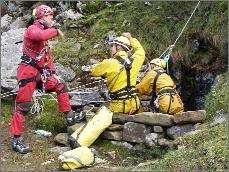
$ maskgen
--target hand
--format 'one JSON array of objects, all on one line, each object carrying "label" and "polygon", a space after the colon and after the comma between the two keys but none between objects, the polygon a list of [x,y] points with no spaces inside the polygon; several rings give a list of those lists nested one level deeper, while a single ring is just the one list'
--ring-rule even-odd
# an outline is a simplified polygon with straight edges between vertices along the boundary
[{"label": "hand", "polygon": [[58,81],[59,83],[61,79],[62,80],[63,79],[59,76],[55,74],[53,74],[53,77],[57,79]]},{"label": "hand", "polygon": [[63,32],[59,29],[57,29],[58,33],[58,35],[62,38],[60,39],[64,40],[64,36]]},{"label": "hand", "polygon": [[130,33],[129,32],[125,32],[121,34],[123,35],[122,36],[129,38],[127,39],[132,39],[132,37]]}]

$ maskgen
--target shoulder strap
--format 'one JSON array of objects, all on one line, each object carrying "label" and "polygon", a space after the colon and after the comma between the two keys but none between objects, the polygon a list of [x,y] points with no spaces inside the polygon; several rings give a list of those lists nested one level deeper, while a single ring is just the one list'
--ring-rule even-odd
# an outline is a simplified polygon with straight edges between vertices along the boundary
[{"label": "shoulder strap", "polygon": [[130,78],[130,71],[132,67],[133,58],[126,57],[128,58],[126,59],[124,59],[119,56],[115,58],[118,60],[123,66],[124,64],[125,70],[126,68],[127,82],[127,88],[126,86],[127,90],[127,91],[131,89]]},{"label": "shoulder strap", "polygon": [[156,97],[156,84],[158,79],[161,74],[166,73],[164,72],[160,72],[162,71],[155,70],[156,74],[156,76],[155,76],[152,90],[152,96],[150,102],[150,106],[153,107],[154,105],[154,100]]}]

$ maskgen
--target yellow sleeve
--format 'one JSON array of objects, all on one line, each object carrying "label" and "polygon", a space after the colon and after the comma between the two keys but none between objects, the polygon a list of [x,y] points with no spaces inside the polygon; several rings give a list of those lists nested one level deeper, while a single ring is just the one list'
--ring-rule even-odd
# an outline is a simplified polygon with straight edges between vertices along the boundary
[{"label": "yellow sleeve", "polygon": [[152,82],[154,81],[154,77],[155,78],[153,73],[152,72],[152,71],[148,72],[147,73],[140,83],[136,85],[137,91],[138,91],[138,95],[151,95],[152,91]]},{"label": "yellow sleeve", "polygon": [[134,52],[132,56],[131,57],[131,58],[141,60],[139,61],[144,61],[145,59],[145,52],[142,46],[139,41],[135,38],[131,38],[133,39],[130,39],[130,43],[133,48]]},{"label": "yellow sleeve", "polygon": [[91,75],[97,77],[101,76],[102,77],[106,77],[107,71],[110,67],[110,64],[108,59],[106,59],[101,62],[97,64],[93,67],[91,71]]}]

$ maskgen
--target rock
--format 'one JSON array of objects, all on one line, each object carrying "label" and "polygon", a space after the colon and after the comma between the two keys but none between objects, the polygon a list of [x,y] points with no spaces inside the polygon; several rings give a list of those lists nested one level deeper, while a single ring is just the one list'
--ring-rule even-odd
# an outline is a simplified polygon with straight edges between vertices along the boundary
[{"label": "rock", "polygon": [[176,147],[178,143],[171,141],[168,140],[164,138],[159,138],[158,141],[158,145],[162,148],[175,148]]},{"label": "rock", "polygon": [[185,133],[195,130],[194,125],[195,124],[185,124],[183,125],[178,125],[171,127],[167,129],[166,134],[167,134],[169,138],[173,139],[177,139],[176,138],[184,135]]},{"label": "rock", "polygon": [[110,140],[115,140],[119,141],[122,140],[122,135],[123,135],[122,131],[104,131],[102,134],[102,138]]},{"label": "rock", "polygon": [[124,124],[123,135],[123,140],[126,141],[138,143],[143,143],[145,140],[146,135],[150,133],[152,129],[151,127],[144,125],[146,124],[141,124],[132,122],[128,122]]},{"label": "rock", "polygon": [[115,151],[112,151],[107,153],[110,158],[114,160],[116,156],[115,152],[116,153]]},{"label": "rock", "polygon": [[160,113],[144,112],[140,113],[139,113],[135,115],[128,116],[127,121],[129,121],[141,123],[149,125],[156,125],[168,127],[172,126],[174,122],[173,121],[173,116],[171,115],[164,114]]},{"label": "rock", "polygon": [[123,130],[123,125],[119,124],[111,124],[107,129],[107,130],[114,131],[119,131]]},{"label": "rock", "polygon": [[69,137],[68,133],[60,133],[56,135],[54,139],[54,141],[58,143],[63,145],[68,146],[68,137]]},{"label": "rock", "polygon": [[40,164],[42,165],[46,165],[51,163],[55,161],[54,159],[50,159],[42,163]]},{"label": "rock", "polygon": [[18,17],[15,21],[10,24],[10,29],[14,29],[25,28],[26,27],[26,23],[25,23],[23,18],[22,17]]},{"label": "rock", "polygon": [[1,28],[5,28],[3,27],[8,28],[9,28],[10,24],[12,21],[12,17],[7,14],[2,17],[1,18]]},{"label": "rock", "polygon": [[226,115],[223,109],[222,109],[218,111],[217,111],[214,118],[212,124],[211,122],[210,127],[213,127],[222,123],[226,121]]},{"label": "rock", "polygon": [[174,115],[174,122],[177,124],[186,124],[201,122],[205,120],[206,118],[206,111],[204,110],[199,110],[197,111],[191,111],[183,112],[175,114]]},{"label": "rock", "polygon": [[81,127],[87,123],[84,122],[80,122],[82,123],[77,123],[73,125],[68,127],[67,130],[67,131],[69,134],[70,135],[74,132]]},{"label": "rock", "polygon": [[133,145],[131,143],[125,142],[111,141],[112,144],[118,146],[124,147],[130,149],[134,148],[133,147]]},{"label": "rock", "polygon": [[126,120],[128,116],[128,115],[120,113],[113,113],[112,119],[112,123],[125,124]]},{"label": "rock", "polygon": [[82,71],[86,72],[90,72],[94,66],[95,65],[84,65],[86,66],[82,66],[81,69]]},{"label": "rock", "polygon": [[65,19],[69,19],[76,20],[82,17],[83,15],[77,12],[76,14],[72,9],[70,9],[66,11],[61,14],[60,15]]},{"label": "rock", "polygon": [[55,63],[56,67],[56,71],[57,75],[59,75],[63,80],[67,82],[71,82],[75,77],[76,75],[74,71],[69,67],[65,67],[62,65],[58,63]]},{"label": "rock", "polygon": [[15,42],[23,40],[23,34],[25,30],[25,28],[22,28],[18,29],[12,29],[6,32],[3,32],[1,36],[1,84],[4,84],[4,87],[8,87],[12,89],[16,89],[17,87],[17,79],[16,81],[17,69],[18,65],[20,62],[21,61],[20,58],[22,55],[22,50],[21,52],[22,46],[22,44],[15,44]]},{"label": "rock", "polygon": [[94,49],[98,48],[100,44],[98,44],[98,43],[93,46]]},{"label": "rock", "polygon": [[163,128],[160,126],[153,126],[153,132],[158,133],[162,133],[163,132]]},{"label": "rock", "polygon": [[100,62],[98,59],[89,59],[89,63],[92,65],[96,64]]},{"label": "rock", "polygon": [[79,50],[81,49],[82,45],[80,43],[76,43],[75,46],[76,49]]},{"label": "rock", "polygon": [[56,146],[48,149],[50,152],[60,154],[61,152],[65,152],[71,150],[71,148],[70,147],[66,147]]},{"label": "rock", "polygon": [[148,148],[150,148],[158,143],[158,137],[159,137],[157,133],[150,133],[146,135],[145,140],[145,146]]}]

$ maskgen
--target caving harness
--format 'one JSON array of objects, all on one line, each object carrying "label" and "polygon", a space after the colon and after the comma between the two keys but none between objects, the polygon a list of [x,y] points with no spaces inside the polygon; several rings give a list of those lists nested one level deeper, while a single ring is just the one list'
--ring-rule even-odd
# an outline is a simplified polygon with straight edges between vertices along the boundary
[{"label": "caving harness", "polygon": [[169,105],[168,108],[167,112],[162,112],[165,113],[169,114],[170,109],[171,105],[171,104],[174,100],[173,95],[177,94],[176,90],[172,88],[167,87],[163,88],[159,91],[157,95],[156,94],[156,87],[157,81],[160,76],[165,73],[166,75],[166,72],[161,70],[155,70],[156,74],[156,75],[154,79],[152,90],[153,90],[151,99],[149,104],[149,108],[153,110],[151,111],[156,111],[160,110],[159,107],[158,101],[162,95],[168,94],[170,97]]},{"label": "caving harness", "polygon": [[118,57],[114,58],[117,60],[122,64],[122,68],[121,66],[120,70],[116,76],[112,79],[110,83],[112,83],[112,81],[114,81],[110,89],[111,90],[115,84],[119,76],[124,69],[126,70],[127,84],[127,86],[118,90],[114,92],[109,92],[110,98],[112,100],[122,100],[123,102],[123,113],[125,113],[125,102],[127,99],[134,98],[135,100],[136,106],[136,110],[138,110],[137,97],[136,98],[137,92],[136,88],[135,86],[131,86],[130,77],[130,71],[132,67],[133,59],[134,58],[128,57],[124,59],[123,58],[118,56]]}]

